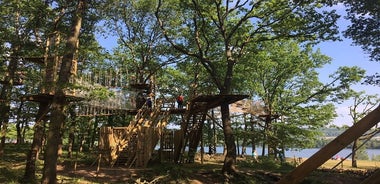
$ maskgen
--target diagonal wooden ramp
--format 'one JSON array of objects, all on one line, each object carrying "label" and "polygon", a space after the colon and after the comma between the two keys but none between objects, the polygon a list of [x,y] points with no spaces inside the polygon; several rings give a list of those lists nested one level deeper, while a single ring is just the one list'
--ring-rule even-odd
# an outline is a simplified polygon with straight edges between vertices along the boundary
[{"label": "diagonal wooden ramp", "polygon": [[[380,106],[379,106],[371,112],[366,116],[352,126],[324,147],[317,152],[304,162],[282,178],[277,184],[296,184],[301,182],[306,176],[319,167],[328,160],[332,158],[338,152],[346,147],[355,140],[357,139],[374,126],[380,121]],[[380,181],[380,173],[376,173],[370,177],[372,181]]]}]

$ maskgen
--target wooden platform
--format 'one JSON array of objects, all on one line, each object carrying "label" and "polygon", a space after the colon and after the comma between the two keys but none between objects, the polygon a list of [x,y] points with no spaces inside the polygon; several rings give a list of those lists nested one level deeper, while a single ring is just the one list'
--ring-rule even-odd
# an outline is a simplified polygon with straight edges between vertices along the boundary
[{"label": "wooden platform", "polygon": [[204,111],[215,108],[221,106],[221,104],[225,103],[230,104],[235,102],[246,98],[250,96],[248,95],[200,95],[202,96],[198,96],[193,99],[191,99],[192,106],[189,110],[193,113]]},{"label": "wooden platform", "polygon": [[[223,103],[230,104],[248,97],[248,95],[202,95],[194,98],[189,101],[190,106],[186,107],[189,109],[183,108],[177,108],[173,107],[167,108],[161,108],[161,112],[169,112],[169,114],[185,114],[188,110],[190,113],[194,113],[203,112],[213,108],[219,107]],[[119,109],[111,108],[100,106],[93,106],[87,108],[85,104],[84,109],[88,108],[92,111],[97,113],[92,114],[80,113],[79,112],[78,116],[110,116],[120,114],[136,115],[138,113],[138,109],[122,109],[124,108]],[[39,94],[23,96],[20,100],[26,101],[43,102],[48,103],[53,100],[54,95],[45,93]],[[72,95],[66,95],[67,101],[70,102],[78,102],[84,100],[84,97],[79,97]]]},{"label": "wooden platform", "polygon": [[[248,97],[248,95],[202,95],[188,101],[193,105],[189,105],[188,109],[184,108],[176,108],[172,106],[170,107],[161,107],[161,111],[162,113],[167,112],[170,114],[184,114],[188,111],[190,111],[190,113],[194,113],[203,112],[213,108],[219,107],[221,104],[225,102],[225,103],[230,104]],[[122,114],[135,115],[138,113],[138,109],[115,109],[98,106],[94,106],[90,108],[96,109],[96,116],[110,116],[118,114]],[[92,116],[91,114],[85,115],[77,114],[80,116]],[[104,112],[108,112],[109,113],[104,113]]]}]

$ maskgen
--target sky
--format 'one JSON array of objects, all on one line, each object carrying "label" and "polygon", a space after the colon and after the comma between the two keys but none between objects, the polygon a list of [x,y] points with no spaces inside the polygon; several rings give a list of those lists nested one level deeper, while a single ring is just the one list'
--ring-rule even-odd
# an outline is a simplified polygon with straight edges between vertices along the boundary
[{"label": "sky", "polygon": [[[364,52],[359,46],[354,46],[352,40],[348,39],[343,39],[343,41],[339,41],[334,42],[330,41],[319,44],[318,46],[323,54],[328,56],[332,58],[331,64],[325,66],[320,70],[320,80],[326,83],[329,81],[328,76],[338,69],[341,66],[357,66],[365,70],[366,70],[366,75],[372,75],[380,71],[380,61],[376,62],[369,59],[369,55]],[[352,100],[348,100],[341,104],[336,104],[336,110],[338,117],[332,123],[338,126],[347,125],[352,126],[352,120],[349,115],[349,107],[353,104]],[[364,91],[365,94],[372,95],[376,94],[380,96],[380,87],[365,85],[358,84],[351,87],[357,91]],[[344,31],[349,24],[349,21],[345,20],[342,16],[338,22],[340,31]],[[341,4],[334,7],[338,12],[339,14],[344,15],[345,13],[344,8]]]},{"label": "sky", "polygon": [[[366,75],[371,75],[380,72],[380,62],[370,61],[367,54],[364,53],[360,47],[351,45],[352,41],[347,39],[343,40],[345,41],[339,42],[327,42],[319,45],[319,49],[320,47],[322,53],[332,58],[331,64],[325,66],[319,70],[320,74],[320,80],[325,83],[329,81],[328,75],[332,74],[335,71],[342,66],[357,66],[365,70],[366,70]],[[352,125],[352,120],[349,115],[349,107],[353,104],[352,100],[348,100],[341,104],[336,104],[338,117],[334,120],[333,124],[338,126],[347,125]],[[357,84],[351,87],[356,91],[364,91],[366,94],[371,95],[378,94],[380,99],[379,87],[368,85]]]},{"label": "sky", "polygon": [[[330,41],[319,44],[316,48],[319,48],[323,54],[328,56],[332,58],[331,64],[327,65],[318,71],[320,72],[320,78],[321,82],[326,83],[330,81],[328,77],[329,75],[334,73],[339,67],[344,66],[357,66],[365,70],[366,70],[366,75],[371,75],[380,72],[380,61],[378,62],[370,61],[368,54],[364,53],[360,46],[352,46],[352,40],[343,38],[342,35],[343,41],[338,41],[334,42]],[[349,107],[353,104],[352,100],[348,100],[341,104],[336,104],[336,110],[338,117],[331,123],[338,126],[346,125],[351,126],[352,124],[352,120],[349,115]],[[380,96],[380,87],[365,85],[358,84],[353,86],[353,89],[357,91],[365,91],[365,93],[371,95],[376,94]],[[111,49],[117,45],[115,37],[111,37],[106,38],[98,37],[99,42],[108,49]],[[339,19],[338,24],[341,31],[345,30],[348,25],[350,21],[344,20],[343,16]],[[337,5],[332,8],[336,9],[339,14],[344,15],[345,13],[343,5]]]}]

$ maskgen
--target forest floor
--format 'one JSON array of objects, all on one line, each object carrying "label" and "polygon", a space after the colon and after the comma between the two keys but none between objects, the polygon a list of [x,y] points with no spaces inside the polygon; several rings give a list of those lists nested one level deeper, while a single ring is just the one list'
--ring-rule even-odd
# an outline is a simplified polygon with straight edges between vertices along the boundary
[{"label": "forest floor", "polygon": [[[214,156],[205,155],[203,165],[198,158],[195,163],[187,164],[152,164],[144,169],[129,169],[125,167],[101,167],[84,165],[78,166],[74,171],[71,166],[60,167],[59,171],[59,175],[62,183],[100,183],[104,184],[119,183],[182,183],[198,184],[219,183],[233,183],[273,184],[277,182],[287,173],[291,171],[294,167],[292,166],[293,158],[288,158],[286,164],[279,164],[262,160],[255,164],[250,157],[238,158],[238,162],[237,167],[238,171],[237,175],[231,176],[227,182],[221,171],[223,164],[224,156],[220,155],[212,155]],[[362,166],[358,168],[351,168],[348,160],[334,170],[329,169],[339,162],[335,160],[330,160],[318,169],[314,171],[303,180],[302,184],[318,183],[329,184],[357,184],[361,182],[367,177],[371,175],[377,168],[377,164],[369,161],[362,161],[358,164]]]},{"label": "forest floor", "polygon": [[[81,157],[81,159],[61,160],[57,167],[58,171],[57,175],[58,183],[97,184],[144,183],[182,183],[197,184],[220,183],[234,183],[273,184],[279,181],[285,174],[290,172],[294,167],[296,163],[294,158],[287,158],[286,163],[282,163],[261,158],[258,162],[254,162],[250,156],[242,157],[238,157],[236,167],[238,171],[237,175],[231,176],[227,182],[221,171],[223,165],[224,155],[204,155],[203,164],[197,156],[195,163],[185,164],[161,163],[150,163],[147,168],[110,167],[102,164],[98,167],[96,160],[96,155],[84,154],[85,158]],[[359,183],[372,174],[380,166],[380,162],[368,161],[358,161],[358,168],[354,168],[350,167],[351,163],[348,159],[344,163],[333,170],[330,169],[339,162],[336,160],[329,160],[317,170],[308,175],[301,184],[355,184]],[[4,157],[0,157],[0,183],[17,183],[24,173],[26,154],[18,149],[6,150]],[[37,177],[41,178],[42,162],[37,162]]]}]

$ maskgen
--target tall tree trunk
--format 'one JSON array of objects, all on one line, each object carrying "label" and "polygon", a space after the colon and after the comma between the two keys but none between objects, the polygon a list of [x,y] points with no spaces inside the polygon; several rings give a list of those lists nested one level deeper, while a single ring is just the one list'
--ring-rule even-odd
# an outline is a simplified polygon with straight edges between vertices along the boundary
[{"label": "tall tree trunk", "polygon": [[[241,152],[242,156],[243,156],[247,155],[246,151],[247,141],[247,137],[244,133],[242,143],[242,154]],[[243,114],[244,128],[243,127],[244,131],[244,132],[248,132],[247,116],[247,114]]]},{"label": "tall tree trunk", "polygon": [[72,158],[74,145],[75,145],[75,134],[76,124],[76,120],[75,113],[73,108],[70,108],[70,112],[71,120],[69,127],[68,144],[68,151],[67,156],[68,158]]},{"label": "tall tree trunk", "polygon": [[68,102],[65,97],[65,90],[69,84],[69,80],[71,76],[72,72],[72,68],[77,68],[73,66],[76,62],[74,56],[78,45],[78,41],[80,30],[82,23],[82,16],[85,10],[85,0],[78,0],[77,8],[74,16],[73,17],[72,31],[67,40],[66,45],[65,51],[60,68],[59,76],[51,108],[51,118],[47,140],[46,153],[45,157],[50,159],[45,159],[43,175],[42,179],[42,183],[47,184],[53,184],[57,183],[56,175],[57,167],[58,154],[58,150],[61,139],[63,126],[66,119],[65,112]]},{"label": "tall tree trunk", "polygon": [[231,123],[229,112],[229,106],[226,102],[221,105],[221,110],[223,127],[223,131],[225,139],[225,143],[227,147],[227,154],[226,154],[222,171],[225,174],[231,174],[236,172],[235,163],[236,165],[236,146],[232,128]]},{"label": "tall tree trunk", "polygon": [[98,129],[98,120],[95,118],[93,126],[92,125],[93,129],[91,135],[90,148],[93,149],[95,145],[96,137],[99,137],[97,136],[98,134],[97,135]]},{"label": "tall tree trunk", "polygon": [[213,120],[208,119],[206,124],[207,128],[207,137],[208,149],[208,153],[206,154],[212,155],[210,154],[214,154],[212,144],[213,146],[212,142],[213,144],[213,128],[212,124]]},{"label": "tall tree trunk", "polygon": [[44,167],[42,181],[42,183],[47,184],[53,184],[57,183],[56,178],[56,170],[58,155],[58,151],[61,138],[61,131],[64,125],[65,117],[64,113],[66,101],[62,89],[57,95],[61,98],[55,97],[51,109],[51,118],[49,126],[49,129],[47,137],[47,142],[45,154]]},{"label": "tall tree trunk", "polygon": [[[221,105],[221,110],[223,129],[225,139],[225,143],[227,147],[227,153],[225,157],[224,164],[222,169],[222,173],[225,174],[235,174],[237,171],[235,167],[236,161],[236,148],[235,139],[231,123],[229,105],[225,100]],[[228,95],[231,93],[231,89],[233,74],[233,67],[235,64],[235,62],[232,57],[232,52],[229,47],[228,49],[229,44],[225,42],[226,48],[227,66],[224,81],[222,86],[219,86],[220,92],[220,94],[224,95]]]},{"label": "tall tree trunk", "polygon": [[265,118],[265,123],[266,127],[265,132],[267,139],[266,138],[268,149],[268,157],[273,158],[275,158],[276,152],[276,146],[274,142],[275,141],[273,135],[274,134],[273,132],[272,121],[271,116],[272,116],[270,112]]},{"label": "tall tree trunk", "polygon": [[[34,127],[34,133],[31,148],[28,152],[26,162],[25,172],[24,174],[23,181],[35,181],[36,179],[35,172],[36,174],[36,162],[38,159],[41,148],[43,148],[43,144],[45,140],[45,127],[47,119],[46,116],[50,109],[51,102],[46,102],[40,101],[37,114],[35,118],[36,119]],[[53,94],[54,90],[53,88],[57,73],[57,63],[59,63],[58,50],[59,49],[55,49],[55,58],[50,60],[49,55],[49,51],[52,44],[52,39],[54,44],[55,48],[58,48],[60,43],[60,37],[58,32],[55,29],[52,36],[47,38],[44,56],[44,62],[45,66],[44,75],[44,79],[43,83],[41,87],[41,93]],[[56,18],[55,23],[59,22]]]},{"label": "tall tree trunk", "polygon": [[215,119],[215,115],[214,110],[211,110],[212,116],[212,139],[211,146],[210,150],[212,150],[212,154],[216,154],[217,140],[217,131]]},{"label": "tall tree trunk", "polygon": [[32,182],[36,180],[35,174],[36,172],[36,167],[35,163],[38,158],[38,154],[42,145],[44,134],[45,115],[46,115],[49,110],[49,103],[43,102],[42,101],[39,105],[39,109],[37,114],[36,117],[36,121],[34,127],[34,134],[32,143],[31,148],[28,152],[26,162],[25,172],[23,177],[23,181],[28,182]]},{"label": "tall tree trunk", "polygon": [[12,52],[9,64],[7,70],[7,74],[5,77],[4,83],[0,94],[0,128],[1,128],[0,133],[0,158],[4,153],[5,141],[10,112],[11,97],[15,75],[16,69],[17,71],[18,59],[18,53],[20,49],[20,45],[12,45]]},{"label": "tall tree trunk", "polygon": [[[256,140],[257,140],[256,138],[258,133],[256,132],[254,127],[255,121],[253,121],[253,117],[254,116],[250,115],[250,122],[249,120],[251,127],[251,138],[252,150],[251,154],[253,155],[255,150],[256,150]],[[264,147],[263,148],[264,150]]]},{"label": "tall tree trunk", "polygon": [[21,117],[22,109],[24,105],[24,101],[21,101],[21,102],[18,109],[16,114],[17,114],[16,128],[17,132],[17,144],[21,144],[24,143],[24,137],[22,136],[23,126],[23,120],[22,120],[23,118]]},{"label": "tall tree trunk", "polygon": [[352,151],[352,167],[357,168],[357,155],[356,151],[358,143],[358,139],[357,139],[353,142]]}]

